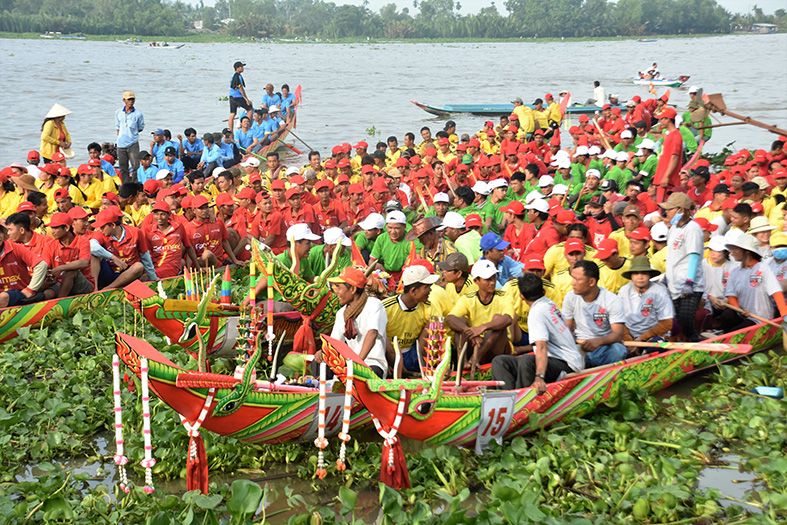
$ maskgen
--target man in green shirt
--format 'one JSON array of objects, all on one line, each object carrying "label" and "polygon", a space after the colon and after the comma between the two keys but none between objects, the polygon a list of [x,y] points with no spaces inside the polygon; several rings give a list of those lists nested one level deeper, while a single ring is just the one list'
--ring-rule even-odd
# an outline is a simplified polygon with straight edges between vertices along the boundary
[{"label": "man in green shirt", "polygon": [[312,273],[316,276],[320,276],[330,264],[338,245],[341,245],[337,257],[337,263],[334,269],[329,273],[328,277],[333,277],[339,275],[344,268],[352,265],[351,252],[351,241],[340,228],[336,227],[326,228],[323,234],[324,244],[313,246],[309,252],[306,263]]},{"label": "man in green shirt", "polygon": [[367,217],[357,224],[362,230],[354,235],[353,239],[357,247],[366,261],[368,262],[373,246],[376,240],[382,232],[385,227],[385,218],[380,213],[370,213]]},{"label": "man in green shirt", "polygon": [[655,144],[652,140],[645,138],[640,142],[639,149],[636,154],[637,166],[637,174],[631,179],[640,183],[644,189],[647,189],[656,170],[658,158],[655,154]]},{"label": "man in green shirt", "polygon": [[470,214],[465,217],[465,227],[467,231],[456,239],[455,244],[457,251],[465,255],[469,263],[472,264],[480,258],[482,254],[480,247],[481,236],[480,231],[483,225],[480,215],[476,214]]},{"label": "man in green shirt", "polygon": [[637,147],[634,143],[634,136],[630,130],[625,130],[620,133],[620,142],[614,147],[614,151],[619,152],[623,151],[628,152],[637,152]]},{"label": "man in green shirt", "polygon": [[367,275],[377,268],[382,269],[392,275],[393,281],[398,281],[401,270],[409,255],[418,241],[406,241],[405,236],[407,220],[403,212],[395,210],[388,213],[386,219],[386,232],[377,237],[371,251],[369,265],[367,269]]},{"label": "man in green shirt", "polygon": [[488,200],[489,211],[485,218],[485,227],[486,231],[490,231],[501,234],[504,232],[506,226],[505,221],[505,214],[500,209],[504,207],[511,201],[506,196],[508,189],[508,184],[506,180],[502,178],[491,180],[488,185],[491,190],[490,196]]}]

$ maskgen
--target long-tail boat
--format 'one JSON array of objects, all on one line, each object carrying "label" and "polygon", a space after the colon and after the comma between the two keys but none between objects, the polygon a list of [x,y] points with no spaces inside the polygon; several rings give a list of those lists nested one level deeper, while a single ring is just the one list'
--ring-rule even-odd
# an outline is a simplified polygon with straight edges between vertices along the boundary
[{"label": "long-tail boat", "polygon": [[[110,289],[88,294],[59,298],[23,305],[0,308],[0,342],[4,342],[15,338],[21,328],[29,327],[33,328],[46,326],[53,321],[73,316],[77,311],[99,310],[112,301],[122,298],[123,291],[119,289]],[[182,277],[167,278],[154,284],[160,283],[165,291],[172,292],[182,285]]]}]

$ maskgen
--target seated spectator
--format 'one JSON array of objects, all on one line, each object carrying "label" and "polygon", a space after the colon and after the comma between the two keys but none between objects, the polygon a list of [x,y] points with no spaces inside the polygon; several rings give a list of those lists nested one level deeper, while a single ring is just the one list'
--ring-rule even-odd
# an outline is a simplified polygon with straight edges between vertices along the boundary
[{"label": "seated spectator", "polygon": [[624,278],[631,280],[621,288],[618,294],[622,301],[625,315],[624,340],[649,341],[653,342],[666,340],[672,327],[674,315],[674,308],[668,291],[662,284],[650,281],[655,277],[661,275],[659,271],[652,269],[646,256],[637,256],[632,261],[628,270],[623,273]]}]

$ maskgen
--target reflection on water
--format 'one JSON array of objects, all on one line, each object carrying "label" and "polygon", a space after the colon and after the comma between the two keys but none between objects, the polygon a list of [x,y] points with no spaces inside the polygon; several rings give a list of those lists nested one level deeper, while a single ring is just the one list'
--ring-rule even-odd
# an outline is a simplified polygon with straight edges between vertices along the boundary
[{"label": "reflection on water", "polygon": [[[666,76],[692,75],[688,84],[704,87],[707,93],[722,92],[730,109],[783,127],[787,121],[787,67],[774,67],[774,50],[787,47],[787,33],[661,40],[655,45],[635,41],[414,44],[189,44],[180,49],[163,52],[148,46],[131,46],[116,42],[23,40],[2,40],[0,51],[4,74],[0,78],[3,100],[0,112],[0,165],[22,160],[27,150],[39,147],[40,121],[54,101],[62,103],[74,112],[66,120],[75,142],[76,162],[84,162],[88,141],[111,141],[114,137],[114,112],[121,107],[121,91],[133,89],[147,121],[143,141],[150,141],[149,131],[162,126],[177,134],[191,125],[201,132],[221,130],[228,115],[228,103],[219,98],[227,95],[232,63],[239,58],[248,63],[245,75],[250,95],[258,105],[264,83],[303,85],[304,102],[298,121],[298,135],[325,154],[338,142],[374,141],[409,131],[416,133],[425,124],[436,131],[444,124],[409,103],[413,99],[434,104],[507,102],[520,95],[527,100],[568,89],[582,102],[592,94],[592,80],[599,80],[607,91],[627,99],[635,95],[647,96],[647,87],[631,85],[631,76],[656,60]],[[775,136],[751,125],[717,128],[707,150],[716,151],[735,139],[738,147],[769,147]],[[479,130],[485,118],[463,115],[456,117],[460,132]],[[673,89],[671,101],[683,107],[688,102],[686,91]],[[514,71],[500,65],[500,57],[518,57]],[[365,133],[371,126],[378,131],[373,138]],[[34,78],[34,90],[24,87]]]},{"label": "reflection on water", "polygon": [[737,455],[726,455],[718,459],[717,465],[707,467],[701,472],[698,484],[699,490],[716,489],[721,493],[720,504],[725,507],[738,505],[754,513],[761,513],[761,509],[744,503],[747,499],[747,491],[756,490],[756,476],[751,473],[741,471],[739,467],[740,459]]}]

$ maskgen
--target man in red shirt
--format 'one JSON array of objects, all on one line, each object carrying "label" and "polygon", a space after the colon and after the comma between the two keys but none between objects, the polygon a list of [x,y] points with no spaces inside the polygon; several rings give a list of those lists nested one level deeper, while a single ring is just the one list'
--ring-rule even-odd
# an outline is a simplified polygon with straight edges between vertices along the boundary
[{"label": "man in red shirt", "polygon": [[58,212],[53,215],[48,225],[54,242],[49,243],[51,266],[50,274],[59,285],[58,297],[90,293],[95,291],[95,286],[90,280],[90,252],[89,239],[85,236],[76,236],[72,229],[73,219],[66,213]]},{"label": "man in red shirt", "polygon": [[257,201],[258,205],[256,214],[250,228],[250,233],[252,237],[259,239],[265,244],[270,247],[273,252],[278,255],[288,248],[287,240],[285,235],[286,231],[282,215],[280,212],[274,210],[272,199],[269,193],[264,192],[257,195]]},{"label": "man in red shirt", "polygon": [[0,225],[0,307],[13,306],[43,300],[45,296],[40,291],[44,285],[48,267],[44,260],[24,246],[7,239],[7,230],[4,225]]},{"label": "man in red shirt", "polygon": [[240,264],[232,252],[226,227],[223,222],[212,217],[208,199],[202,195],[198,195],[192,198],[191,204],[195,212],[195,219],[186,224],[187,242],[194,248],[198,264],[203,267],[224,265],[229,263]]},{"label": "man in red shirt", "polygon": [[90,240],[91,259],[91,272],[94,282],[98,282],[98,289],[122,287],[139,278],[145,273],[150,280],[156,280],[157,276],[150,257],[149,248],[142,230],[122,223],[122,213],[118,208],[110,207],[98,213],[94,223],[95,232]]},{"label": "man in red shirt", "polygon": [[49,245],[53,242],[51,238],[33,231],[31,224],[31,219],[29,214],[25,212],[17,212],[7,217],[5,221],[6,225],[8,238],[13,241],[24,245],[35,254],[43,258],[49,267],[52,268],[51,254]]},{"label": "man in red shirt", "polygon": [[683,145],[682,136],[675,126],[676,110],[669,106],[665,106],[657,115],[663,133],[667,133],[662,145],[662,149],[658,162],[653,180],[653,184],[657,186],[657,203],[665,202],[667,190],[680,186],[680,173],[683,163]]},{"label": "man in red shirt", "polygon": [[687,194],[696,205],[697,209],[702,208],[705,204],[713,199],[713,193],[712,188],[708,186],[710,175],[708,168],[703,166],[701,166],[691,171],[691,175],[692,187],[687,192]]},{"label": "man in red shirt", "polygon": [[338,199],[333,196],[334,184],[328,180],[321,180],[316,183],[314,187],[318,198],[318,202],[313,207],[318,222],[319,228],[316,232],[320,234],[330,227],[337,227],[344,229],[347,225],[347,218],[345,214],[344,207]]},{"label": "man in red shirt", "polygon": [[153,205],[152,213],[156,221],[156,226],[151,230],[145,233],[155,271],[159,279],[176,276],[181,273],[185,260],[191,266],[197,267],[197,259],[193,248],[182,225],[172,223],[170,219],[171,214],[168,203],[159,201]]},{"label": "man in red shirt", "polygon": [[289,207],[283,211],[284,224],[288,228],[294,224],[303,223],[307,224],[312,232],[317,231],[321,231],[317,223],[317,218],[312,207],[302,202],[302,192],[298,187],[294,187],[287,190],[286,196]]},{"label": "man in red shirt", "polygon": [[560,209],[552,220],[549,216],[548,211],[543,211],[546,207],[543,199],[537,199],[525,208],[529,211],[528,218],[538,231],[525,250],[524,256],[519,259],[543,258],[548,248],[565,240],[567,236],[567,226],[576,222],[576,215],[572,210]]}]

